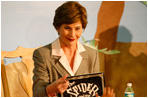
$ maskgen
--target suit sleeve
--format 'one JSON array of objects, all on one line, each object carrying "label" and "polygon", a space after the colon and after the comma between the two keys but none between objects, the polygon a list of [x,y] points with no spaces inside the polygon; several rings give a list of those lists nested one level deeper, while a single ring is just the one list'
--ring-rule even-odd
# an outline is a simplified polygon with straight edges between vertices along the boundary
[{"label": "suit sleeve", "polygon": [[33,56],[34,63],[34,67],[33,74],[34,72],[33,81],[33,96],[36,97],[43,97],[47,96],[46,89],[46,87],[49,83],[49,76],[46,63],[45,62],[45,61],[42,51],[41,51],[38,49],[34,51]]}]

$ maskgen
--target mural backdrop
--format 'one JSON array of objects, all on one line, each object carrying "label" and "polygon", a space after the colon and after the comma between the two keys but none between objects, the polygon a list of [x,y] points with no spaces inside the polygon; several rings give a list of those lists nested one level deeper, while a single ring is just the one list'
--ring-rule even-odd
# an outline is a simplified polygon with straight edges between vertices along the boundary
[{"label": "mural backdrop", "polygon": [[[103,71],[105,72],[105,76],[106,86],[109,86],[115,90],[116,96],[124,97],[124,91],[128,82],[133,83],[133,87],[136,97],[143,97],[147,96],[147,5],[141,2],[137,1],[106,1],[80,1],[79,3],[86,7],[88,14],[88,23],[87,27],[82,35],[86,40],[99,39],[98,44],[100,49],[104,48],[108,48],[109,51],[115,49],[120,51],[121,53],[113,55],[105,55],[105,67]],[[57,32],[52,25],[54,14],[55,9],[65,1],[41,1],[43,2],[35,1],[6,1],[2,1],[1,4],[1,50],[6,51],[11,51],[15,50],[19,46],[27,48],[34,48],[48,44],[55,40],[58,36]],[[81,43],[83,38],[80,38]]]}]

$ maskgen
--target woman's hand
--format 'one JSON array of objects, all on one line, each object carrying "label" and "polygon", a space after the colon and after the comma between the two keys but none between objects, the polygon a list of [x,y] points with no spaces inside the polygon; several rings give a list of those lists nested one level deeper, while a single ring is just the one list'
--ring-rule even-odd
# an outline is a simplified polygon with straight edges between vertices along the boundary
[{"label": "woman's hand", "polygon": [[102,97],[115,97],[115,95],[114,90],[109,87],[107,89],[105,86],[104,91]]},{"label": "woman's hand", "polygon": [[[106,88],[105,86],[102,97],[115,97],[115,94],[113,89],[110,89],[110,87]],[[99,97],[98,93],[96,96],[97,97]]]},{"label": "woman's hand", "polygon": [[69,83],[70,82],[66,80],[67,76],[66,74],[65,76],[64,76],[61,78],[55,81],[46,87],[46,91],[48,95],[49,96],[53,96],[57,93],[61,93],[65,92],[65,91],[68,87]]}]

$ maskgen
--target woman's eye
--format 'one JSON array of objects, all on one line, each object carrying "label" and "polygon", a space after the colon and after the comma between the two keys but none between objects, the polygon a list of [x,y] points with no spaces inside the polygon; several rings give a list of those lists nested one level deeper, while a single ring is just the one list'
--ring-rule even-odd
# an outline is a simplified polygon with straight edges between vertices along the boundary
[{"label": "woman's eye", "polygon": [[69,27],[65,27],[66,31],[67,30],[71,29]]},{"label": "woman's eye", "polygon": [[76,28],[76,30],[79,30],[81,28]]}]

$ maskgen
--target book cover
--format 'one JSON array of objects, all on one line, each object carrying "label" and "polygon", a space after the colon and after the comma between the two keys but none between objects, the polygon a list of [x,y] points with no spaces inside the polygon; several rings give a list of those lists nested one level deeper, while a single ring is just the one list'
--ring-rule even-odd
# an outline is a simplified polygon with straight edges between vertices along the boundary
[{"label": "book cover", "polygon": [[69,85],[66,91],[62,94],[60,95],[63,97],[95,97],[98,92],[99,97],[100,96],[102,96],[104,88],[105,82],[104,78],[104,74],[102,73],[95,73],[93,74],[88,74],[76,76],[67,77],[68,82],[69,80]]}]

